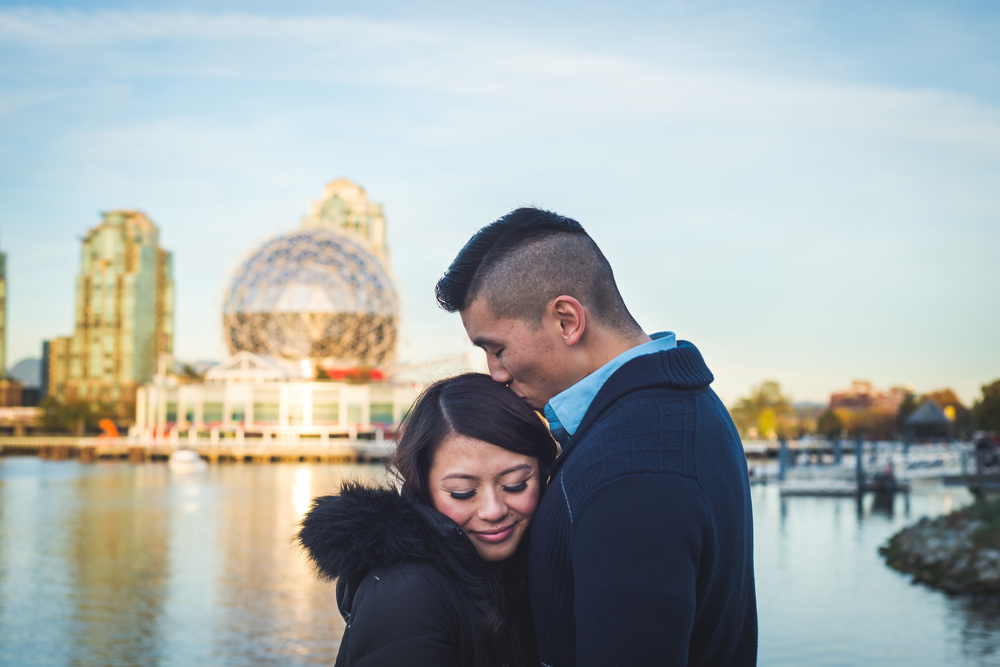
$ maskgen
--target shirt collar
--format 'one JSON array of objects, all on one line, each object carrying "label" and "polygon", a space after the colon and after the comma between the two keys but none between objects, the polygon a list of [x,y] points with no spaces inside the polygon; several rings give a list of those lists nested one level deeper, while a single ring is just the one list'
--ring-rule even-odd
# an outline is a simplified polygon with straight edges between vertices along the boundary
[{"label": "shirt collar", "polygon": [[554,437],[561,443],[576,432],[590,405],[609,377],[624,364],[637,357],[672,349],[676,347],[676,335],[672,332],[659,332],[651,335],[651,341],[629,349],[551,399],[544,407],[544,413]]}]

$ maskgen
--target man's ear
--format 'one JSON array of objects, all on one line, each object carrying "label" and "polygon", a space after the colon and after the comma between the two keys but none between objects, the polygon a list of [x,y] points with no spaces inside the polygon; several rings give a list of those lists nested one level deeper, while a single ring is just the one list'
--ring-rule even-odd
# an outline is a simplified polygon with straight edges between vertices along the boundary
[{"label": "man's ear", "polygon": [[569,346],[575,346],[580,340],[586,328],[586,316],[583,306],[576,298],[566,295],[560,295],[553,300],[550,307],[559,324],[564,342]]}]

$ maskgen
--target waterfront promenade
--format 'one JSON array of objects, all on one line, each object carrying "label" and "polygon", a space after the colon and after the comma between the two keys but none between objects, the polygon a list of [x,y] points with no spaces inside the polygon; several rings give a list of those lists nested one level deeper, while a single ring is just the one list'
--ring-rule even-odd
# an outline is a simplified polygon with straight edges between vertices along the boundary
[{"label": "waterfront promenade", "polygon": [[194,450],[208,463],[346,463],[384,461],[396,443],[377,434],[372,438],[319,436],[292,438],[222,438],[218,437],[156,440],[128,438],[45,436],[0,437],[0,456],[29,455],[48,460],[78,459],[87,463],[102,460],[125,460],[135,463],[151,461],[167,461],[172,453],[180,449]]}]

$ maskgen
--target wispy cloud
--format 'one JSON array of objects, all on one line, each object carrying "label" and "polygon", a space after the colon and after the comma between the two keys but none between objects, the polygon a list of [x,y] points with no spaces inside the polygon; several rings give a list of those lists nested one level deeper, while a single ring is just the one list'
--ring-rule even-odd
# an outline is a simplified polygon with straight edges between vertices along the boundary
[{"label": "wispy cloud", "polygon": [[[468,104],[496,104],[495,113],[457,115],[453,120],[523,132],[526,119],[558,118],[572,124],[614,121],[669,121],[691,123],[749,123],[774,127],[843,128],[960,146],[964,149],[1000,155],[1000,110],[976,100],[942,91],[777,78],[718,69],[694,69],[669,60],[651,60],[599,48],[583,49],[523,41],[482,28],[422,25],[357,17],[275,17],[250,14],[105,10],[100,11],[15,9],[0,12],[0,46],[20,51],[18,60],[4,69],[37,68],[57,76],[66,71],[95,82],[155,80],[164,76],[189,79],[313,81],[318,85],[345,84],[446,95]],[[0,103],[20,110],[29,101],[23,94],[5,99]]]},{"label": "wispy cloud", "polygon": [[[831,351],[817,382],[844,370],[829,308],[850,306],[852,316],[871,325],[869,348],[890,357],[895,333],[880,326],[920,302],[909,290],[935,266],[941,289],[957,303],[968,303],[969,285],[1000,279],[990,254],[1000,239],[995,223],[1000,207],[994,185],[1000,169],[1000,111],[996,96],[903,77],[851,75],[880,54],[878,43],[813,47],[814,19],[800,5],[782,12],[661,2],[646,13],[667,12],[652,28],[626,6],[610,14],[613,25],[576,23],[586,37],[508,22],[411,13],[406,20],[360,15],[291,15],[191,10],[0,8],[0,191],[5,219],[46,218],[68,240],[102,208],[141,206],[161,225],[177,260],[180,353],[198,357],[214,354],[218,344],[213,296],[246,244],[295,223],[326,178],[355,177],[387,206],[398,275],[405,288],[423,296],[449,258],[441,239],[458,245],[479,222],[513,205],[538,202],[581,217],[606,247],[646,322],[664,318],[663,279],[684,287],[671,297],[670,316],[708,329],[711,343],[768,360],[805,353],[791,332]],[[438,341],[453,340],[421,299],[407,313],[424,339],[412,349],[442,355]],[[776,345],[765,335],[746,334],[751,343],[730,340],[733,318],[741,330],[772,332],[774,316],[795,303],[794,316],[782,319],[792,341]],[[996,329],[998,315],[970,307],[975,326]],[[26,257],[41,257],[29,231],[15,230]],[[915,20],[920,40],[932,36],[934,24]],[[814,305],[818,294],[847,295],[828,306]],[[967,62],[989,80],[989,60]],[[952,21],[943,40],[952,43],[960,32]]]}]

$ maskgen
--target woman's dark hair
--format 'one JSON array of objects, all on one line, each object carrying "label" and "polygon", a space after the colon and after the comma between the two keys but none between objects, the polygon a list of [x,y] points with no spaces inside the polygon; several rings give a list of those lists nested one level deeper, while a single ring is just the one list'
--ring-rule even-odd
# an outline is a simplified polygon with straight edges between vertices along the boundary
[{"label": "woman's dark hair", "polygon": [[[390,470],[400,481],[404,490],[421,503],[432,505],[428,485],[429,473],[438,447],[447,437],[456,434],[480,440],[502,448],[538,459],[542,489],[557,454],[556,444],[540,417],[508,388],[479,373],[468,373],[438,381],[425,390],[412,406],[389,465]],[[516,665],[537,664],[526,588],[524,540],[513,557],[508,563],[483,563],[483,569],[492,592],[483,628],[489,653],[495,665]]]},{"label": "woman's dark hair", "polygon": [[468,373],[438,381],[425,390],[411,408],[394,453],[389,462],[390,470],[400,481],[404,489],[421,502],[432,505],[427,485],[430,470],[438,445],[450,435],[456,434],[480,440],[507,450],[537,458],[544,479],[557,454],[556,444],[544,423],[532,409],[505,386],[494,381],[486,374]]}]

